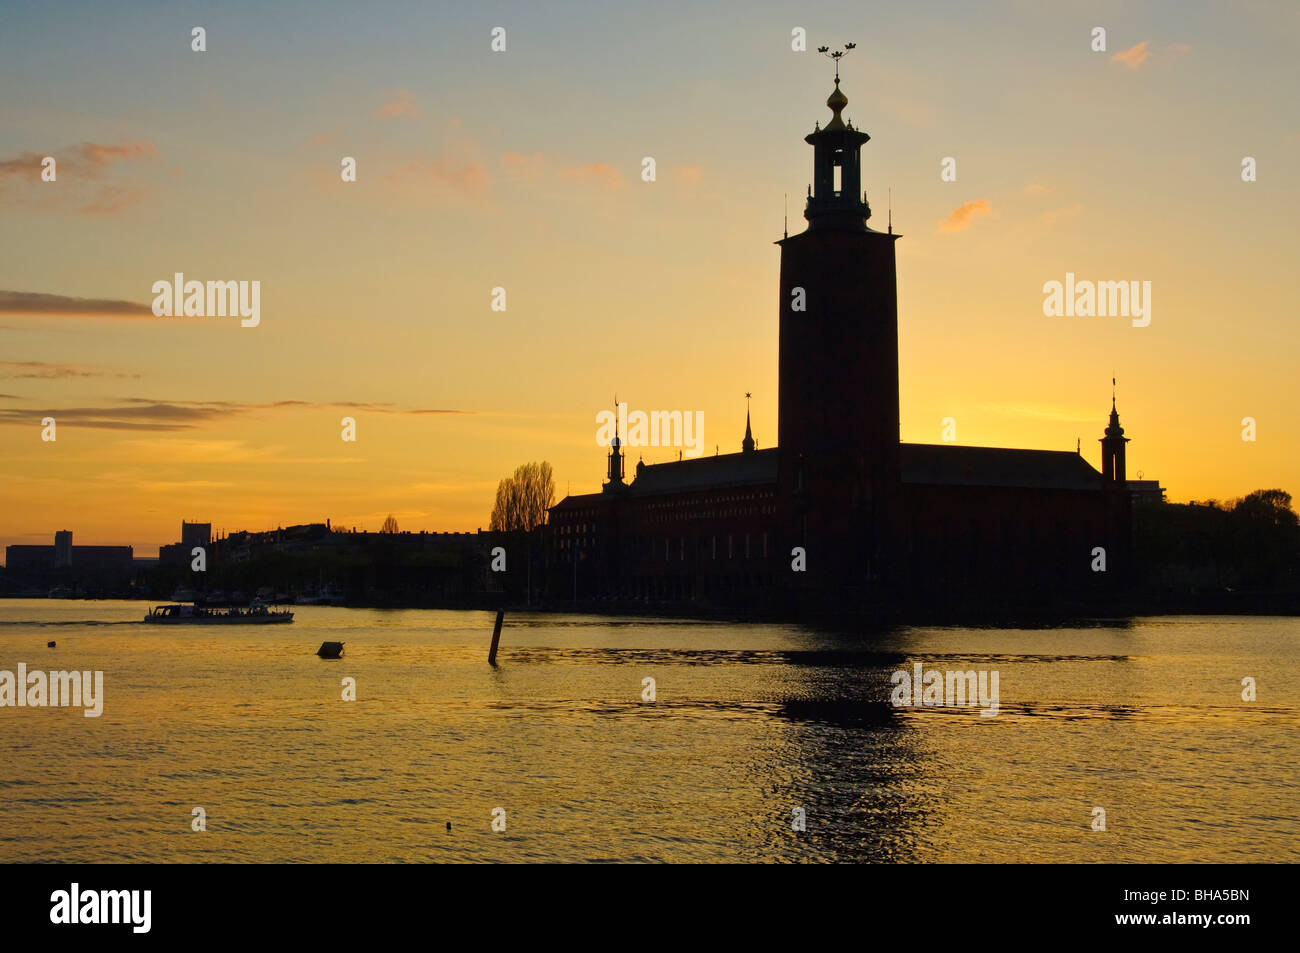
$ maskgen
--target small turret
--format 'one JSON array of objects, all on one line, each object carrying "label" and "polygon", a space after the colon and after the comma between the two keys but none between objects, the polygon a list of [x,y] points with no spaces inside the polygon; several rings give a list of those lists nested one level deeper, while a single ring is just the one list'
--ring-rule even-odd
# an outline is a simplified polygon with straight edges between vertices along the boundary
[{"label": "small turret", "polygon": [[1130,441],[1124,434],[1124,430],[1120,423],[1113,392],[1112,399],[1112,407],[1108,424],[1100,441],[1102,448],[1102,473],[1106,481],[1123,485],[1126,481],[1126,451],[1125,444]]},{"label": "small turret", "polygon": [[608,459],[607,481],[602,488],[603,492],[616,492],[625,487],[624,480],[624,454],[622,450],[622,442],[619,435],[618,416],[619,405],[616,397],[614,414],[615,420],[615,434],[611,441]]}]

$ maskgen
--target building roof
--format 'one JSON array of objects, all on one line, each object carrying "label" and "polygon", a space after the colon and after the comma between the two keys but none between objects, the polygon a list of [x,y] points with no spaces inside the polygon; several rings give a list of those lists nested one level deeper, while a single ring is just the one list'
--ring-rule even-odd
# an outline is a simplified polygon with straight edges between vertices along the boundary
[{"label": "building roof", "polygon": [[607,502],[611,499],[608,495],[600,493],[592,493],[594,494],[568,495],[555,504],[551,509],[570,508]]},{"label": "building roof", "polygon": [[[901,443],[899,450],[903,483],[957,486],[989,486],[1099,491],[1104,485],[1103,477],[1076,452]],[[776,483],[778,478],[779,447],[755,451],[711,456],[640,466],[627,492],[636,497]],[[599,493],[565,497],[556,506],[565,508],[611,502],[613,497]]]},{"label": "building roof", "polygon": [[916,484],[1017,487],[1080,490],[1097,490],[1103,487],[1103,477],[1076,452],[902,443],[899,448],[903,483]]},{"label": "building roof", "polygon": [[631,489],[632,496],[643,496],[711,489],[775,483],[778,477],[778,448],[768,448],[763,450],[702,457],[651,465],[638,465]]}]

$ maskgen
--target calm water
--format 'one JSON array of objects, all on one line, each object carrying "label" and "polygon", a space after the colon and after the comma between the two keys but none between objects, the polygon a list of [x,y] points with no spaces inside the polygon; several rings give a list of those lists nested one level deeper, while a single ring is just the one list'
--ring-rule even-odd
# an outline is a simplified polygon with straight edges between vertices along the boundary
[{"label": "calm water", "polygon": [[[491,613],[299,607],[292,626],[189,629],[138,625],[145,603],[0,600],[0,668],[101,669],[105,674],[105,713],[89,720],[77,709],[0,708],[0,861],[927,861],[1118,862],[1300,860],[1300,619],[1190,617],[1049,630],[914,628],[868,637],[791,627],[515,614],[507,617],[497,671],[486,665]],[[917,660],[934,667],[998,670],[1001,714],[983,719],[975,708],[900,710],[889,707],[890,673]],[[346,641],[345,659],[322,661],[313,652],[324,639]],[[1241,701],[1242,677],[1258,680],[1258,701]],[[207,833],[189,829],[194,806],[207,810]],[[1107,832],[1090,830],[1093,806],[1106,808]],[[356,678],[357,701],[340,700],[342,677]],[[506,832],[489,829],[495,807],[506,808]],[[645,677],[658,683],[655,703],[640,700]],[[794,807],[806,811],[806,832],[790,830]]]}]

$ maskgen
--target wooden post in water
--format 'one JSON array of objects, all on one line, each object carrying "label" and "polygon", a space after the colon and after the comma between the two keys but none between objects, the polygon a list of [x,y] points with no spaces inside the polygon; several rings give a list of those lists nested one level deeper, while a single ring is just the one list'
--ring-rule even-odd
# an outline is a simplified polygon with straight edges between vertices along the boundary
[{"label": "wooden post in water", "polygon": [[490,665],[496,667],[496,659],[504,615],[504,610],[502,609],[497,612],[488,660]]}]

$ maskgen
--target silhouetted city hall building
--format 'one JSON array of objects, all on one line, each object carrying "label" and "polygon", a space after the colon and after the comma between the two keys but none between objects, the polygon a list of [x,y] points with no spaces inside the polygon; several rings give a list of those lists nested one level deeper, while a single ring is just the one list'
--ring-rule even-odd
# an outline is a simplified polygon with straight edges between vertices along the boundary
[{"label": "silhouetted city hall building", "polygon": [[547,533],[548,597],[563,600],[743,606],[929,606],[1027,601],[1065,603],[1077,598],[1105,596],[1130,569],[1131,501],[1126,487],[1124,434],[1114,407],[1102,440],[1103,472],[1099,473],[1076,452],[900,443],[895,234],[867,227],[871,212],[861,188],[860,148],[870,137],[840,117],[847,101],[837,81],[829,100],[832,120],[805,138],[814,148],[814,175],[805,210],[807,230],[781,240],[778,447],[756,450],[748,419],[741,452],[652,465],[638,464],[631,483],[624,482],[624,450],[616,435],[609,454],[607,480],[601,493],[567,497],[552,508]]}]

